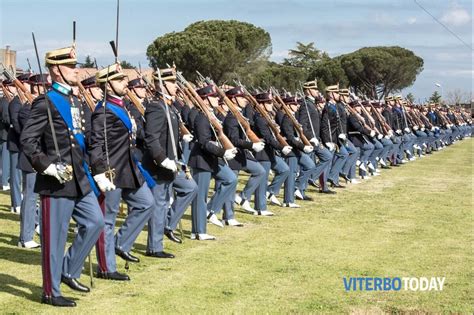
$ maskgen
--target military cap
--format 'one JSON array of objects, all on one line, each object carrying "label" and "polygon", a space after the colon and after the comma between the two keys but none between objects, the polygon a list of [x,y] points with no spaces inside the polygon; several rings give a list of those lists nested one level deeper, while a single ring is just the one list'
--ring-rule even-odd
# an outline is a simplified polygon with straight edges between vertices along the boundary
[{"label": "military cap", "polygon": [[340,89],[339,92],[340,95],[345,96],[349,96],[349,90],[347,89]]},{"label": "military cap", "polygon": [[362,105],[361,102],[360,102],[357,100],[354,100],[350,101],[348,105],[352,107],[352,108],[361,106]]},{"label": "military cap", "polygon": [[25,74],[21,74],[16,77],[16,79],[20,81],[20,82],[24,82],[28,83],[29,79],[32,75],[31,73],[23,73]]},{"label": "military cap", "polygon": [[291,105],[298,105],[298,100],[296,96],[290,96],[283,98],[283,102],[286,104]]},{"label": "military cap", "polygon": [[90,88],[95,87],[97,86],[96,81],[96,77],[95,75],[81,81],[81,83],[84,87],[85,88]]},{"label": "military cap", "polygon": [[45,56],[47,66],[48,65],[58,65],[65,64],[76,65],[77,63],[77,59],[74,45],[70,47],[62,48],[47,52]]},{"label": "military cap", "polygon": [[237,97],[244,97],[245,95],[245,93],[242,87],[241,86],[237,86],[237,87],[232,88],[228,90],[225,92],[226,96],[230,98]]},{"label": "military cap", "polygon": [[145,88],[145,86],[140,78],[136,78],[134,79],[129,81],[128,83],[128,87],[129,89],[136,88]]},{"label": "military cap", "polygon": [[316,89],[318,88],[317,84],[317,80],[316,79],[311,81],[306,82],[303,84],[303,88],[308,89]]},{"label": "military cap", "polygon": [[339,85],[337,84],[338,85],[334,85],[328,86],[326,88],[326,92],[339,92]]},{"label": "military cap", "polygon": [[400,95],[396,95],[395,97],[394,95],[394,100],[401,100],[402,98],[402,96]]},{"label": "military cap", "polygon": [[389,102],[387,101],[393,101],[394,100],[393,96],[387,96],[385,97],[385,101]]},{"label": "military cap", "polygon": [[176,81],[176,69],[173,67],[169,68],[161,69],[156,70],[153,74],[153,79],[155,80],[159,80],[158,70],[159,72],[160,70],[159,74],[161,75],[161,79],[164,81]]},{"label": "military cap", "polygon": [[50,83],[48,80],[48,74],[46,73],[42,75],[38,74],[30,76],[28,80],[28,83],[32,85],[42,85],[44,82],[46,85],[50,85]]},{"label": "military cap", "polygon": [[10,86],[14,85],[12,81],[9,79],[5,79],[7,80],[3,80],[2,83],[4,86]]},{"label": "military cap", "polygon": [[99,83],[103,83],[107,81],[119,79],[126,77],[126,76],[122,71],[120,64],[116,63],[113,64],[100,70],[96,73],[96,82]]},{"label": "military cap", "polygon": [[269,102],[273,100],[273,96],[272,96],[271,92],[262,92],[264,93],[260,93],[255,96],[256,100],[263,103],[265,102]]},{"label": "military cap", "polygon": [[203,87],[196,90],[197,94],[203,98],[206,97],[216,97],[217,95],[217,90],[215,86],[211,84]]},{"label": "military cap", "polygon": [[371,105],[375,108],[379,108],[383,105],[378,101],[374,101],[370,103],[372,104]]}]

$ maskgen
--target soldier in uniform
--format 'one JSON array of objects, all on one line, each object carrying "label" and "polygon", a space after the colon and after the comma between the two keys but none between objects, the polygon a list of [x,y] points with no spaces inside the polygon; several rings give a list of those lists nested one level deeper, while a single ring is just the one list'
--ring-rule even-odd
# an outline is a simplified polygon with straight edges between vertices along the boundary
[{"label": "soldier in uniform", "polygon": [[[38,97],[32,106],[29,118],[22,130],[20,141],[23,151],[37,173],[35,192],[41,196],[41,241],[43,280],[43,293],[42,302],[56,306],[76,306],[75,302],[61,296],[60,281],[73,289],[82,292],[89,292],[89,288],[78,282],[85,258],[95,243],[104,224],[98,203],[93,191],[95,187],[87,166],[84,162],[85,147],[81,115],[82,111],[80,102],[72,94],[71,86],[77,83],[76,57],[74,46],[61,49],[51,51],[46,54],[46,61],[52,81],[52,89],[44,96]],[[64,256],[68,228],[71,217],[75,220],[78,226],[78,232]]]},{"label": "soldier in uniform", "polygon": [[[118,272],[117,269],[115,255],[119,256],[126,261],[139,262],[139,258],[132,255],[130,251],[140,232],[150,217],[152,210],[155,205],[152,193],[148,185],[153,185],[153,179],[142,167],[136,156],[136,123],[125,106],[123,97],[126,93],[127,79],[120,66],[117,62],[101,70],[96,75],[96,81],[107,97],[105,103],[99,102],[96,106],[92,118],[92,130],[90,147],[91,165],[94,176],[100,190],[105,194],[105,205],[104,214],[105,222],[104,235],[100,237],[98,246],[98,270],[97,274],[99,278],[115,280],[129,280],[129,276]],[[116,217],[118,213],[121,198],[125,201],[129,208],[129,212],[123,224],[114,236]]]},{"label": "soldier in uniform", "polygon": [[[10,173],[10,167],[9,163],[10,161],[9,152],[7,148],[8,130],[10,126],[8,114],[8,108],[9,102],[7,97],[5,94],[0,100],[0,147],[2,158],[2,188],[5,192],[10,189],[9,181]],[[0,83],[4,86],[3,92],[9,93],[9,97],[13,97],[14,93],[9,91],[9,87],[13,83],[9,80],[5,80]],[[12,92],[14,89],[12,86]]]},{"label": "soldier in uniform", "polygon": [[[26,156],[25,155],[22,147],[20,145],[20,148],[18,167],[22,173],[22,192],[23,196],[21,205],[20,224],[20,234],[18,246],[26,248],[35,248],[41,246],[33,240],[35,229],[35,224],[38,222],[37,203],[38,194],[34,192],[34,188],[36,180],[36,172]],[[44,93],[42,85],[50,86],[47,73],[42,75],[38,74],[30,77],[29,82],[32,88],[32,94],[35,98]],[[18,121],[20,134],[29,118],[31,110],[31,105],[27,102],[23,104],[23,105],[18,114]]]},{"label": "soldier in uniform", "polygon": [[[10,123],[10,127],[8,131],[7,148],[10,153],[10,186],[11,208],[11,212],[18,214],[20,214],[21,208],[21,170],[17,169],[20,149],[19,140],[21,131],[18,119],[18,114],[23,105],[18,95],[16,95],[10,103],[8,107],[8,114]],[[27,81],[31,75],[27,73],[18,76],[17,78],[27,89],[31,88]]]},{"label": "soldier in uniform", "polygon": [[316,156],[318,159],[314,172],[311,176],[310,181],[314,181],[319,178],[320,184],[320,193],[331,194],[336,193],[328,188],[327,181],[330,169],[332,164],[333,154],[322,144],[320,135],[321,117],[315,103],[316,99],[320,97],[319,92],[317,89],[317,83],[315,80],[306,82],[303,86],[304,92],[303,98],[299,101],[300,107],[298,118],[303,128],[305,135],[313,145],[315,150],[309,154],[313,160]]},{"label": "soldier in uniform", "polygon": [[[154,73],[156,95],[146,104],[145,121],[145,152],[143,160],[143,164],[157,182],[153,192],[157,206],[148,223],[148,238],[146,255],[158,258],[174,258],[174,255],[167,253],[163,251],[163,234],[171,240],[178,243],[182,242],[173,232],[186,209],[194,198],[197,192],[197,186],[192,178],[188,178],[181,163],[176,163],[181,159],[181,153],[179,141],[181,136],[179,127],[180,121],[179,114],[172,104],[172,100],[176,95],[177,88],[176,81],[176,74],[173,68],[159,70],[161,75]],[[171,205],[170,201],[175,190],[176,197]],[[163,84],[164,91],[162,91],[159,82],[160,77]]]},{"label": "soldier in uniform", "polygon": [[[206,217],[211,221],[218,221],[216,214],[221,210],[224,204],[236,189],[237,182],[237,178],[227,164],[227,161],[232,160],[235,156],[236,152],[235,148],[225,150],[218,141],[217,136],[208,118],[200,111],[195,118],[193,124],[193,129],[195,134],[196,140],[192,148],[189,161],[189,166],[192,167],[192,176],[198,186],[198,193],[191,206],[192,212],[192,230],[191,239],[202,240],[214,240],[215,237],[206,233]],[[196,91],[203,101],[204,104],[212,114],[214,108],[218,106],[218,100],[216,88],[212,85],[208,85],[201,88]],[[207,198],[211,177],[220,182],[211,200],[207,203]]]},{"label": "soldier in uniform", "polygon": [[[266,203],[263,199],[264,195],[268,201],[274,205],[283,206],[277,197],[284,182],[289,175],[290,170],[284,159],[292,150],[292,147],[288,145],[284,146],[276,140],[276,136],[269,126],[269,122],[259,113],[255,113],[254,116],[255,121],[254,124],[256,134],[266,143],[264,150],[256,154],[256,158],[264,168],[266,173],[261,183],[257,189],[255,197],[256,199],[256,209],[262,211],[266,210]],[[275,120],[275,104],[271,93],[261,93],[255,96],[258,103],[266,112],[271,120],[272,124],[279,127]],[[274,175],[271,183],[268,185],[270,169],[273,171]]]},{"label": "soldier in uniform", "polygon": [[[249,201],[261,182],[265,175],[265,171],[263,167],[255,158],[255,154],[262,151],[266,145],[262,141],[254,143],[249,139],[233,113],[229,110],[223,122],[224,132],[232,143],[237,149],[237,153],[234,159],[228,162],[229,166],[234,172],[238,176],[240,170],[243,170],[251,175],[241,193],[235,195],[235,203],[240,205],[246,211],[255,215],[270,214],[267,212],[259,212],[252,208]],[[241,87],[235,87],[226,92],[227,97],[236,105],[237,109],[243,113],[243,110],[247,108],[247,115],[250,111],[252,120],[254,115],[253,110],[248,109],[250,105],[246,98],[244,97],[244,93]],[[228,224],[237,225],[241,224],[234,221],[232,200],[230,203],[226,203],[224,207],[226,221],[233,220]],[[257,204],[256,198],[254,203]]]}]

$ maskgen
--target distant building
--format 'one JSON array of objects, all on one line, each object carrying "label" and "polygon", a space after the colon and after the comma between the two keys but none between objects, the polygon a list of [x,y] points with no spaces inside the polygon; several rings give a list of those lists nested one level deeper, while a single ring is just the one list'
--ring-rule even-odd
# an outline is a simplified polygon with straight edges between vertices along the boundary
[{"label": "distant building", "polygon": [[15,69],[15,73],[16,71],[16,51],[10,49],[10,46],[7,45],[6,48],[0,48],[0,63],[2,63],[5,68],[10,69],[12,68]]}]

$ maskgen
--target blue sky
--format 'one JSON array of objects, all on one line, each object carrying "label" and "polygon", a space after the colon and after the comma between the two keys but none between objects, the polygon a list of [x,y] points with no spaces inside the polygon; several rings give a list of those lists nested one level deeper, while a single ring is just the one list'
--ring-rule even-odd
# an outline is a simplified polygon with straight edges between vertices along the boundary
[{"label": "blue sky", "polygon": [[[415,4],[413,0],[335,0],[331,1],[309,0],[264,1],[182,0],[120,0],[121,16],[119,42],[120,59],[136,64],[148,65],[145,49],[155,38],[169,32],[180,31],[192,22],[211,19],[234,19],[249,22],[263,28],[271,34],[273,47],[272,60],[280,61],[287,56],[288,49],[294,48],[297,42],[315,42],[316,47],[329,53],[331,57],[353,51],[362,47],[382,45],[398,45],[412,50],[424,59],[424,70],[418,77],[414,85],[402,92],[410,92],[422,100],[432,94],[437,89],[435,82],[442,85],[444,95],[455,89],[468,93],[472,92],[474,72],[472,68],[473,50],[465,46]],[[17,64],[25,69],[29,57],[34,69],[37,69],[30,32],[34,31],[42,57],[47,50],[70,45],[72,36],[72,21],[77,20],[77,43],[79,59],[83,60],[87,53],[96,57],[99,65],[103,66],[114,61],[108,42],[115,38],[115,0],[40,0],[0,0],[1,23],[0,28],[0,46],[10,45],[12,49],[17,50]],[[472,47],[472,3],[468,0],[419,0],[417,1]]]}]

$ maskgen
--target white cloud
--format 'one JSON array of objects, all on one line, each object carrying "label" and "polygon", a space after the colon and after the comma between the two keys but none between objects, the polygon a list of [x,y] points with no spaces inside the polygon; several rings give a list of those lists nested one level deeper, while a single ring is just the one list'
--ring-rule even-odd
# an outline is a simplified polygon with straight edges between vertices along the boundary
[{"label": "white cloud", "polygon": [[455,4],[449,9],[449,10],[444,13],[440,20],[444,23],[453,26],[461,26],[470,23],[471,19],[471,17],[468,11],[462,8]]},{"label": "white cloud", "polygon": [[407,21],[409,25],[412,25],[416,23],[417,19],[416,17],[409,17]]}]

